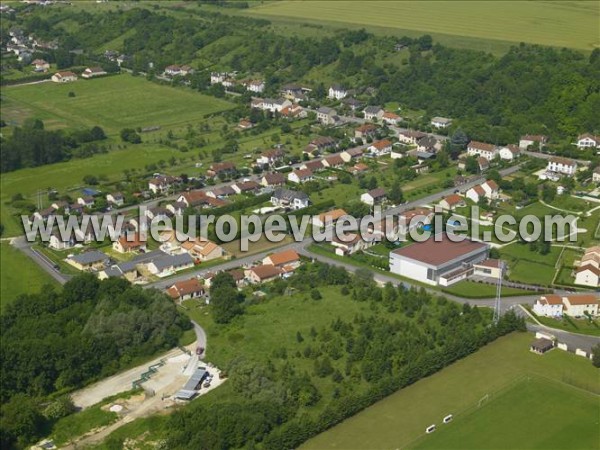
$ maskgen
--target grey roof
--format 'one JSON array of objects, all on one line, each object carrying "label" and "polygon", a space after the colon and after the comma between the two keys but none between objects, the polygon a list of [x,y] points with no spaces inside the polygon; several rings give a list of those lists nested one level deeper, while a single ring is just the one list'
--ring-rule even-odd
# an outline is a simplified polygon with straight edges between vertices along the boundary
[{"label": "grey roof", "polygon": [[161,271],[170,267],[177,267],[190,264],[193,264],[193,260],[191,256],[186,253],[176,255],[165,255],[154,259],[150,261],[160,271]]},{"label": "grey roof", "polygon": [[332,84],[331,87],[333,90],[340,91],[346,91],[346,90],[342,85],[338,84]]},{"label": "grey roof", "polygon": [[369,106],[364,109],[364,113],[376,114],[383,110],[382,109],[380,106]]},{"label": "grey roof", "polygon": [[121,277],[123,273],[121,270],[119,270],[118,266],[114,266],[104,270],[104,274],[105,273],[107,277]]},{"label": "grey roof", "polygon": [[81,253],[70,258],[72,260],[82,265],[86,264],[90,264],[102,261],[108,260],[110,258],[106,254],[97,250],[93,250]]},{"label": "grey roof", "polygon": [[295,191],[288,189],[281,188],[275,190],[271,196],[280,200],[283,199],[290,201],[296,199],[304,200],[308,200],[309,198],[307,194],[303,192]]},{"label": "grey roof", "polygon": [[318,114],[319,113],[326,114],[335,114],[335,110],[331,108],[324,106],[323,106],[317,109]]},{"label": "grey roof", "polygon": [[186,383],[183,388],[183,390],[191,390],[191,391],[195,390],[198,385],[203,379],[206,375],[206,370],[198,368],[197,368],[190,378]]},{"label": "grey roof", "polygon": [[139,264],[148,262],[154,259],[160,258],[168,255],[164,252],[160,250],[154,250],[154,251],[137,255],[132,259],[132,262]]},{"label": "grey roof", "polygon": [[432,136],[428,135],[418,140],[418,144],[419,146],[423,146],[429,148],[434,147],[438,142],[436,138]]},{"label": "grey roof", "polygon": [[435,156],[435,154],[430,152],[425,152],[425,151],[423,152],[417,152],[416,154],[419,159],[429,159]]}]

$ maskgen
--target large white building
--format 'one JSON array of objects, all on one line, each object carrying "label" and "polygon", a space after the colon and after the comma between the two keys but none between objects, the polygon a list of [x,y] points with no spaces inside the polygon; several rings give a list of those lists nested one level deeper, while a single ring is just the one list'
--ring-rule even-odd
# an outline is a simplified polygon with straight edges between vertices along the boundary
[{"label": "large white building", "polygon": [[476,141],[471,141],[467,147],[467,152],[469,156],[476,156],[478,155],[490,161],[495,158],[498,153],[498,149],[495,145]]},{"label": "large white building", "polygon": [[391,252],[389,256],[390,272],[431,285],[439,285],[446,286],[464,279],[473,273],[473,264],[487,259],[489,247],[485,243],[473,241],[463,236],[451,236],[462,240],[458,242],[453,241],[444,233],[431,238],[424,242],[415,243]]},{"label": "large white building", "polygon": [[537,299],[533,306],[533,311],[536,315],[551,317],[562,317],[562,315],[566,315],[574,317],[581,317],[589,315],[594,316],[598,316],[599,312],[599,307],[600,297],[595,294],[578,294],[576,295],[563,296],[557,295],[544,295]]},{"label": "large white building", "polygon": [[573,176],[577,170],[577,162],[573,160],[567,158],[557,157],[552,157],[548,162],[547,171],[563,175]]}]

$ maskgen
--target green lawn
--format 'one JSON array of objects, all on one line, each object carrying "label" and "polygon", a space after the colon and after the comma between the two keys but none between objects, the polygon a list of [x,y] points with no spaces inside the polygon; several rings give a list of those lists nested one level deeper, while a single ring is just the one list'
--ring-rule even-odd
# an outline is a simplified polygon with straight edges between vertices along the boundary
[{"label": "green lawn", "polygon": [[46,284],[57,285],[56,281],[52,278],[34,262],[24,254],[10,245],[7,241],[0,244],[0,310],[4,309],[7,304],[13,301],[19,294],[33,293],[38,291]]},{"label": "green lawn", "polygon": [[488,450],[512,448],[527,449],[599,449],[598,406],[598,398],[592,394],[567,386],[533,377],[523,381],[505,393],[485,404],[463,417],[458,417],[449,425],[439,425],[438,431],[419,442],[414,448],[418,449],[463,450],[484,448]]},{"label": "green lawn", "polygon": [[[141,127],[160,126],[164,128],[174,127],[198,121],[206,115],[226,110],[234,106],[227,101],[204,95],[186,88],[176,88],[151,82],[142,77],[135,77],[128,74],[123,74],[90,80],[81,79],[72,83],[59,84],[50,82],[30,85],[3,87],[2,94],[9,102],[2,110],[3,119],[9,124],[21,121],[25,112],[32,117],[43,119],[47,128],[64,128],[101,126],[108,134],[115,134],[125,127]],[[76,97],[68,97],[70,92],[74,93]]]},{"label": "green lawn", "polygon": [[530,311],[537,319],[541,323],[549,327],[566,330],[567,331],[582,334],[600,336],[600,321],[596,319],[592,321],[588,319],[577,319],[565,316],[561,319],[556,319],[542,316],[538,316],[530,310]]},{"label": "green lawn", "polygon": [[[514,333],[496,341],[473,354],[433,375],[397,392],[337,426],[305,443],[302,449],[391,449],[404,448],[414,443],[423,434],[426,427],[433,423],[441,423],[441,418],[450,413],[457,415],[476,406],[482,397],[489,395],[493,402],[494,393],[507,386],[513,385],[525,375],[539,375],[600,394],[600,385],[597,371],[588,360],[560,350],[554,350],[543,356],[532,354],[528,348],[534,336],[524,333]],[[598,425],[584,420],[581,427],[576,427],[567,433],[573,441],[573,448],[593,448],[586,445],[590,442],[598,444]],[[554,398],[559,402],[566,397],[559,392],[542,406],[535,404],[521,406],[535,420],[544,415],[548,407],[553,418],[560,403],[555,404]],[[562,421],[551,420],[543,429],[532,428],[534,436],[548,432],[551,424],[565,431]],[[570,400],[565,404],[564,411],[567,415],[571,412],[578,393],[569,391]],[[497,443],[501,435],[511,440],[509,429],[503,427],[491,443]],[[586,414],[593,411],[585,399],[578,404]],[[597,399],[592,399],[595,403],[595,414],[590,415],[591,419],[597,421],[599,411]],[[465,448],[475,448],[471,439],[478,439],[476,432],[465,444]],[[527,442],[520,445],[508,444],[502,448],[528,448]],[[478,428],[480,435],[489,436],[488,428]],[[479,449],[490,447],[480,442]],[[571,417],[566,417],[564,423],[571,423]],[[552,443],[546,442],[546,448],[553,448]],[[458,417],[455,424],[459,430],[460,421]],[[500,424],[509,418],[501,419]],[[574,417],[581,417],[579,412]]]},{"label": "green lawn", "polygon": [[500,253],[502,258],[507,261],[509,268],[509,280],[519,282],[525,282],[529,284],[551,285],[556,270],[555,265],[562,249],[561,247],[552,247],[549,253],[545,255],[535,252],[529,250],[529,245],[516,242],[500,249]]},{"label": "green lawn", "polygon": [[370,1],[361,2],[341,1],[290,1],[268,2],[247,10],[245,14],[292,21],[352,26],[383,27],[400,35],[405,31],[430,33],[451,44],[461,44],[460,39],[491,41],[527,42],[551,46],[576,48],[590,51],[600,43],[597,31],[598,15],[600,11],[598,3],[581,1],[535,2],[523,2],[519,1],[495,2],[458,0],[454,1],[408,1],[404,2]]},{"label": "green lawn", "polygon": [[86,409],[82,411],[65,417],[56,422],[53,427],[51,436],[55,444],[60,445],[67,444],[70,440],[78,437],[86,433],[95,428],[106,426],[114,422],[118,419],[118,414],[100,408],[106,403],[102,402],[100,404]]},{"label": "green lawn", "polygon": [[[496,296],[496,286],[464,280],[457,283],[449,287],[441,289],[444,292],[466,298],[491,298]],[[504,286],[502,286],[502,296],[504,297],[522,295],[534,295],[535,292]]]}]

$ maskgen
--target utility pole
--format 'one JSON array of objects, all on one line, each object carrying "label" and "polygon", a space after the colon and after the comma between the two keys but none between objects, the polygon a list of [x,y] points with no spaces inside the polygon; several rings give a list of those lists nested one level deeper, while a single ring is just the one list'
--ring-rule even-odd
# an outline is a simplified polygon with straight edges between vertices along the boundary
[{"label": "utility pole", "polygon": [[499,264],[500,274],[497,282],[496,291],[496,295],[494,307],[493,318],[493,322],[494,324],[498,323],[500,317],[501,307],[501,299],[502,283],[504,271],[504,262],[500,260]]}]

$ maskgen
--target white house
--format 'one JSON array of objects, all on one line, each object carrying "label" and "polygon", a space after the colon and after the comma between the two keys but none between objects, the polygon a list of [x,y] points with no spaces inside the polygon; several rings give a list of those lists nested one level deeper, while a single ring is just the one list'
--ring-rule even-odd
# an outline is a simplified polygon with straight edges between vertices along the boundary
[{"label": "white house", "polygon": [[36,60],[32,61],[31,65],[34,66],[34,71],[37,72],[46,72],[50,69],[50,64],[46,61],[42,59],[34,59]]},{"label": "white house", "polygon": [[383,122],[384,122],[389,125],[396,126],[402,121],[402,117],[392,112],[384,112],[383,116],[382,117]]},{"label": "white house", "polygon": [[474,156],[478,155],[490,161],[497,155],[498,151],[495,145],[476,141],[471,141],[467,147],[467,152],[469,156]]},{"label": "white house", "polygon": [[329,88],[328,93],[328,98],[339,100],[340,100],[347,96],[348,92],[345,88],[338,84],[334,84]]},{"label": "white house", "polygon": [[428,135],[420,131],[408,130],[406,131],[401,131],[398,135],[399,142],[406,144],[416,145],[418,140]]},{"label": "white house", "polygon": [[118,192],[114,192],[106,195],[106,198],[107,202],[113,205],[118,206],[122,206],[124,203],[124,197],[122,193]]},{"label": "white house", "polygon": [[576,144],[577,148],[581,149],[596,148],[600,148],[600,136],[596,136],[588,133],[586,133],[579,136]]},{"label": "white house", "polygon": [[474,274],[476,276],[491,278],[497,280],[503,277],[503,261],[496,259],[487,259],[481,262],[473,264]]},{"label": "white house", "polygon": [[379,204],[386,200],[386,194],[384,189],[380,188],[377,188],[362,194],[360,198],[361,202],[362,202],[370,206],[375,206],[373,205]]},{"label": "white house", "polygon": [[600,297],[594,294],[581,294],[579,295],[572,295],[563,297],[563,303],[565,307],[564,313],[573,317],[582,317],[588,314],[592,316],[598,316]]},{"label": "white house", "polygon": [[541,146],[545,145],[548,139],[547,136],[541,135],[525,135],[520,138],[519,145],[520,150],[526,150],[531,146],[536,144],[541,147]]},{"label": "white house", "polygon": [[245,84],[247,90],[257,93],[261,93],[265,90],[265,85],[264,81],[260,80],[253,80]]},{"label": "white house", "polygon": [[457,194],[451,194],[444,198],[439,202],[439,206],[446,211],[451,211],[458,207],[465,206],[465,202],[463,197],[462,197]]},{"label": "white house", "polygon": [[600,166],[599,166],[595,168],[593,172],[592,177],[593,182],[600,183]]},{"label": "white house", "polygon": [[548,162],[547,171],[563,175],[572,176],[576,173],[577,167],[577,162],[573,160],[567,158],[557,157],[552,157]]},{"label": "white house", "polygon": [[310,202],[308,195],[303,192],[294,191],[289,189],[279,188],[274,191],[271,196],[271,202],[273,206],[277,206],[285,208],[289,208],[296,210],[304,208],[309,206]]},{"label": "white house", "polygon": [[557,295],[546,295],[539,297],[535,302],[533,306],[533,311],[536,315],[540,316],[553,317],[561,317],[563,313],[564,305],[561,296]]},{"label": "white house", "polygon": [[499,152],[498,152],[501,159],[504,160],[512,161],[517,158],[520,157],[520,148],[515,145],[511,144],[508,144],[510,145],[500,147]]},{"label": "white house", "polygon": [[499,194],[499,188],[497,184],[492,180],[487,180],[487,181],[479,185],[474,186],[465,193],[466,197],[470,199],[476,203],[482,198],[486,198],[489,200],[494,200],[498,198]]},{"label": "white house", "polygon": [[84,78],[88,79],[99,76],[105,75],[108,73],[101,67],[96,66],[98,67],[89,67],[85,69],[81,76]]},{"label": "white house", "polygon": [[173,185],[175,181],[175,178],[168,176],[158,175],[148,181],[148,189],[155,194],[161,194],[168,191]]},{"label": "white house", "polygon": [[288,177],[288,181],[298,184],[314,180],[313,179],[313,172],[309,169],[297,169],[289,173]]},{"label": "white house", "polygon": [[391,141],[386,139],[377,141],[370,145],[367,149],[369,152],[377,156],[381,156],[385,155],[390,154],[392,149],[392,145]]},{"label": "white house", "polygon": [[61,71],[63,72],[58,72],[53,75],[52,74],[51,80],[54,82],[59,83],[72,82],[77,80],[77,76],[75,73],[68,71]]},{"label": "white house", "polygon": [[432,126],[439,129],[441,128],[445,128],[449,127],[452,123],[452,119],[441,117],[433,117],[430,122]]},{"label": "white house", "polygon": [[165,254],[152,260],[146,264],[149,272],[159,277],[163,277],[171,275],[179,271],[194,267],[194,262],[191,256],[186,253],[181,253],[183,254],[170,255]]},{"label": "white house", "polygon": [[593,264],[589,263],[580,266],[576,269],[575,274],[575,284],[593,287],[595,288],[600,287],[600,269]]},{"label": "white house", "polygon": [[205,295],[205,288],[203,284],[201,284],[197,278],[192,278],[190,279],[177,282],[168,288],[166,292],[173,300],[180,303],[184,300],[201,297]]}]

